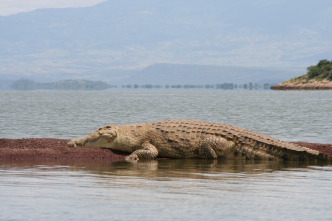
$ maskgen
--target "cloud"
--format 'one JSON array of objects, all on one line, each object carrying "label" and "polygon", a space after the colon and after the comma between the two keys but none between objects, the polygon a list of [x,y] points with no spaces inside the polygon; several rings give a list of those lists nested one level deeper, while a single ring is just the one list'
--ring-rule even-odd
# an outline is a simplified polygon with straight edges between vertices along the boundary
[{"label": "cloud", "polygon": [[139,14],[146,15],[150,15],[154,13],[151,11],[140,11]]},{"label": "cloud", "polygon": [[95,5],[102,2],[104,2],[107,0],[55,0],[57,1],[51,0],[1,0],[0,3],[0,16],[5,16],[22,12],[32,11],[33,10],[43,8],[57,8],[78,7],[85,7]]}]

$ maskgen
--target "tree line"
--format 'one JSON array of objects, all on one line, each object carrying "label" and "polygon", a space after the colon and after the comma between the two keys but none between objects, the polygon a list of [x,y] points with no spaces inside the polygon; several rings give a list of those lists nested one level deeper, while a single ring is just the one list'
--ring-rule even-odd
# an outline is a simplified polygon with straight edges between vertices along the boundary
[{"label": "tree line", "polygon": [[42,83],[27,79],[23,79],[15,81],[11,86],[13,90],[18,90],[105,90],[111,88],[136,89],[222,89],[226,90],[241,89],[246,89],[250,90],[257,89],[263,89],[267,90],[270,89],[270,84],[266,83],[262,85],[255,83],[240,84],[228,83],[214,84],[196,85],[190,84],[160,85],[146,84],[142,85],[134,84],[121,85],[123,86],[110,85],[104,82],[99,81],[77,80],[65,80],[56,82],[46,83]]},{"label": "tree line", "polygon": [[172,85],[166,84],[168,85],[163,85],[143,84],[145,85],[132,84],[122,85],[122,88],[131,89],[154,89],[152,88],[159,89],[163,88],[166,89],[222,89],[226,90],[241,89],[246,89],[250,90],[257,89],[262,89],[269,90],[272,85],[268,83],[263,84],[263,85],[255,83],[240,84],[228,83],[222,83],[220,84],[207,84],[203,85],[183,84],[176,84]]},{"label": "tree line", "polygon": [[104,82],[99,81],[77,80],[65,80],[56,82],[48,83],[43,83],[37,82],[27,79],[22,79],[16,81],[11,85],[12,89],[17,90],[104,90],[110,88],[110,87],[111,86]]},{"label": "tree line", "polygon": [[313,79],[319,80],[323,80],[325,79],[331,81],[332,81],[332,60],[330,61],[326,59],[322,60],[320,60],[317,65],[308,67],[307,70],[307,76],[308,80]]}]

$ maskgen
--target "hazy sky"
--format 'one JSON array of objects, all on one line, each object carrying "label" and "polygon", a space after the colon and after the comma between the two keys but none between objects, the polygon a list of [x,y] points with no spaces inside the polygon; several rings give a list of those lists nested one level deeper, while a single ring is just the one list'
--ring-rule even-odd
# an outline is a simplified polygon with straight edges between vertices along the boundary
[{"label": "hazy sky", "polygon": [[0,16],[4,16],[14,14],[16,13],[29,11],[41,8],[57,8],[76,7],[80,7],[96,5],[97,4],[105,1],[107,0],[0,0]]},{"label": "hazy sky", "polygon": [[88,73],[105,72],[116,69],[123,70],[141,68],[158,63],[254,67],[273,67],[305,71],[306,67],[316,64],[321,59],[331,59],[332,45],[331,37],[332,33],[332,0],[301,0],[301,4],[296,0],[171,0],[5,0],[0,0],[0,15],[7,15],[39,9],[50,8],[87,7],[105,2],[97,7],[71,10],[44,10],[49,13],[32,12],[21,15],[0,18],[1,35],[0,40],[0,74],[27,73]]}]

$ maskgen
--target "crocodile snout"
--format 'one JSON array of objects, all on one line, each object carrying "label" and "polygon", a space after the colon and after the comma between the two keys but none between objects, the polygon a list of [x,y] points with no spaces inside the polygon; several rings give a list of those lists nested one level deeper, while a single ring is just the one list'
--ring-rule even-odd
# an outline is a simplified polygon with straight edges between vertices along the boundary
[{"label": "crocodile snout", "polygon": [[113,142],[117,135],[116,131],[113,130],[108,128],[101,128],[87,136],[83,138],[79,139],[73,139],[66,144],[70,147],[80,147],[84,148],[99,147],[107,147]]}]

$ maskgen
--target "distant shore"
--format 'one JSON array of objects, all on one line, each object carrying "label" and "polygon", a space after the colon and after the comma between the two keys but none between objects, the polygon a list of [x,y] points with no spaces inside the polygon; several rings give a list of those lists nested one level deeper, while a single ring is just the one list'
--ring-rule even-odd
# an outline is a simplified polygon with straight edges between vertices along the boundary
[{"label": "distant shore", "polygon": [[137,84],[111,85],[105,82],[98,81],[80,80],[65,80],[54,82],[47,82],[49,83],[41,82],[36,82],[32,80],[26,79],[17,80],[12,82],[8,81],[2,83],[0,78],[0,90],[17,90],[22,91],[31,90],[96,90],[119,89],[183,89],[213,89],[234,90],[238,89],[251,90],[269,90],[271,85],[270,83],[259,84],[250,82],[241,84],[234,83],[200,84]]}]

